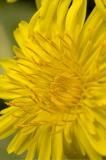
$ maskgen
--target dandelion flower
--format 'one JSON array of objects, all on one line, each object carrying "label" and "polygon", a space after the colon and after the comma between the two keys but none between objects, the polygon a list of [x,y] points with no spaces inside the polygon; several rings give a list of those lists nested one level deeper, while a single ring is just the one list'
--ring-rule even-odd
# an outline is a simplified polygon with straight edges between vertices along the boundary
[{"label": "dandelion flower", "polygon": [[99,0],[95,3],[97,4],[87,19],[86,16],[87,0],[73,0],[75,1],[67,0],[43,0],[40,8],[32,18],[29,24],[23,21],[19,25],[14,34],[19,47],[14,47],[15,56],[13,59],[3,60],[0,61],[1,66],[4,68],[4,72],[0,78],[0,98],[7,100],[9,107],[1,111],[2,116],[0,118],[0,140],[13,134],[14,136],[7,148],[8,153],[15,153],[19,155],[25,152],[26,154],[25,160],[34,160],[36,156],[40,160],[57,160],[74,159],[86,157],[91,160],[102,160],[102,157],[106,156],[106,26],[105,15],[102,8],[100,10],[98,7]]}]

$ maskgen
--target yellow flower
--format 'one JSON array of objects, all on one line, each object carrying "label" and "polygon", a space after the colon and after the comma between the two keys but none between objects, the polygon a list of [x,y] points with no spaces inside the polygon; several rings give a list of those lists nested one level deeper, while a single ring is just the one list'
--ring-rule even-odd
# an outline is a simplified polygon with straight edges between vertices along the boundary
[{"label": "yellow flower", "polygon": [[25,160],[34,160],[36,156],[40,160],[55,160],[76,159],[86,157],[91,160],[102,160],[102,156],[106,156],[106,26],[105,15],[98,9],[98,5],[94,9],[88,18],[86,18],[86,10],[87,0],[73,0],[75,1],[67,0],[43,0],[41,8],[38,11],[32,18],[29,24],[25,22],[21,22],[18,29],[15,32],[15,38],[20,48],[14,47],[15,56],[13,59],[5,60],[1,60],[0,63],[5,70],[4,74],[1,75],[0,80],[0,98],[8,100],[9,107],[1,111],[2,116],[0,118],[0,140],[14,134],[15,136],[7,148],[9,154],[13,152],[19,155],[26,151],[27,151]]}]

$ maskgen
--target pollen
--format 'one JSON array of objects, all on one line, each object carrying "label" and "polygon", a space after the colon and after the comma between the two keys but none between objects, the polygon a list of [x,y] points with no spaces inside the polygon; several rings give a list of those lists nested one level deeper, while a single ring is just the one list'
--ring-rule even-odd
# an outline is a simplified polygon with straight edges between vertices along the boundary
[{"label": "pollen", "polygon": [[[14,136],[7,148],[8,153],[15,153],[19,155],[25,152],[26,154],[25,160],[34,160],[36,157],[40,160],[52,160],[81,159],[100,160],[106,156],[106,25],[105,8],[101,0],[95,0],[96,4],[91,14],[87,18],[87,0],[50,0],[43,0],[40,7],[29,23],[22,21],[14,33],[15,38],[18,44],[18,47],[14,46],[13,48],[15,55],[12,59],[0,60],[0,64],[4,71],[0,78],[0,98],[5,99],[9,107],[1,111],[0,124],[0,139],[2,139],[14,134]],[[99,2],[103,6],[99,8]]]},{"label": "pollen", "polygon": [[54,82],[51,83],[50,90],[51,100],[56,104],[57,108],[59,106],[57,105],[64,106],[64,109],[67,109],[67,107],[71,109],[70,107],[74,105],[77,105],[80,100],[81,96],[81,84],[80,79],[77,79],[80,77],[74,77],[77,75],[70,75],[72,74],[68,75],[62,74],[60,75],[56,77],[55,76]]}]

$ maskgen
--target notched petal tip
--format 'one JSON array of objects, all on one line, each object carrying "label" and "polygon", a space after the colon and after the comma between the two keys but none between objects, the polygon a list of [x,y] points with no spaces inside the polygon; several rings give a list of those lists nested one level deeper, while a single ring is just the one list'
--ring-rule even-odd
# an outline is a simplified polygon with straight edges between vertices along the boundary
[{"label": "notched petal tip", "polygon": [[106,21],[106,0],[95,0],[96,5],[99,10],[101,13],[103,17],[103,19],[104,17]]}]

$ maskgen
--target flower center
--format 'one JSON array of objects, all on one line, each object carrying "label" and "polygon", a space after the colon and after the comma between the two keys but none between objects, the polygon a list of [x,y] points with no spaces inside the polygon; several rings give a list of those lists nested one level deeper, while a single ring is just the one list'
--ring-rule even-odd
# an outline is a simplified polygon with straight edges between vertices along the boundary
[{"label": "flower center", "polygon": [[53,82],[51,83],[50,90],[51,101],[57,106],[57,108],[65,110],[69,109],[67,110],[71,109],[71,107],[78,105],[79,102],[81,98],[82,89],[81,85],[81,81],[79,77],[80,76],[78,76],[74,74],[63,74],[56,76]]}]

